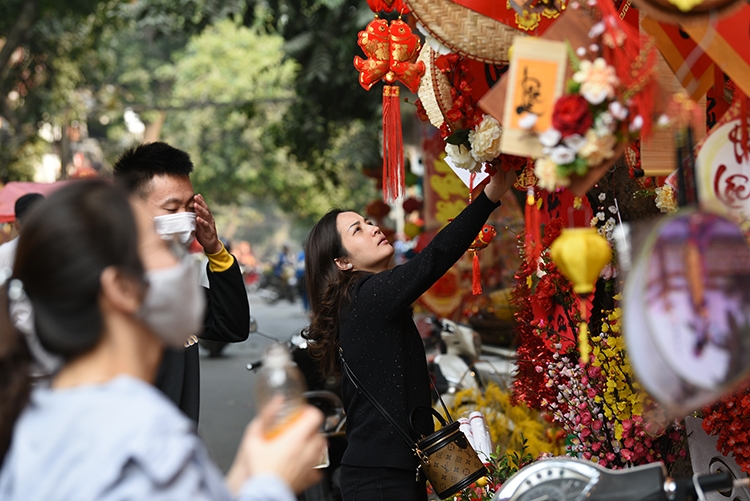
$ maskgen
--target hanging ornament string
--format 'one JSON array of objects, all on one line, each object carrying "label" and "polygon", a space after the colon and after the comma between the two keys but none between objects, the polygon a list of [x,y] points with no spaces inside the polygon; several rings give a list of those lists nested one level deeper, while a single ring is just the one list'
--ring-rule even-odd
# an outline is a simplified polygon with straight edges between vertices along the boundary
[{"label": "hanging ornament string", "polygon": [[614,68],[618,78],[625,89],[623,101],[633,103],[630,107],[642,120],[640,134],[642,138],[647,138],[651,134],[656,90],[656,83],[653,77],[656,70],[656,50],[654,41],[647,35],[641,33],[637,26],[632,25],[621,19],[611,0],[598,0],[598,7],[602,14],[602,20],[604,32],[602,37],[604,57]]},{"label": "hanging ornament string", "polygon": [[[368,59],[355,56],[354,65],[359,73],[359,83],[365,90],[369,90],[380,80],[384,81],[383,95],[383,196],[386,201],[391,202],[402,197],[405,191],[404,157],[400,105],[400,91],[397,82],[403,83],[413,94],[417,92],[421,78],[425,71],[425,64],[421,61],[416,62],[420,47],[419,38],[400,17],[392,22],[378,18],[376,12],[376,18],[367,25],[365,31],[359,31],[358,44]],[[379,5],[387,2],[372,0]],[[389,7],[393,9],[396,3],[394,0]]]}]

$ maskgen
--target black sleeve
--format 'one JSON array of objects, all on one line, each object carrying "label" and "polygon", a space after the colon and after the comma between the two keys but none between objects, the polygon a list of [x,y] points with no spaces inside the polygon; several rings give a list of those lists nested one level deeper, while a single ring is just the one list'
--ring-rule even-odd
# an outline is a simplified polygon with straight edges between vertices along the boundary
[{"label": "black sleeve", "polygon": [[386,313],[399,311],[410,306],[416,300],[453,266],[468,249],[481,230],[489,215],[501,204],[491,202],[483,192],[455,218],[455,219],[439,232],[427,246],[408,262],[383,272],[378,273],[360,282],[357,294],[359,300],[370,300],[383,306],[382,311]]},{"label": "black sleeve", "polygon": [[200,338],[208,340],[230,342],[240,342],[248,339],[250,313],[247,293],[238,262],[235,258],[233,264],[227,270],[220,272],[212,272],[206,263],[209,286],[206,290],[207,296],[207,306],[204,324],[204,330]]}]

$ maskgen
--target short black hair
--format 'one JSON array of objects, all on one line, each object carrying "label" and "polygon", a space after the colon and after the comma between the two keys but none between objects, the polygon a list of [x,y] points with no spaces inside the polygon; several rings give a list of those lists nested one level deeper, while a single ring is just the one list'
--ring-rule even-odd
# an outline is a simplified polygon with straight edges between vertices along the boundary
[{"label": "short black hair", "polygon": [[124,152],[116,162],[113,169],[115,183],[129,193],[135,193],[139,195],[144,195],[145,187],[155,175],[190,176],[194,166],[187,153],[163,142],[154,142],[139,145]]},{"label": "short black hair", "polygon": [[20,197],[15,201],[14,210],[15,217],[17,221],[22,221],[25,217],[25,215],[30,208],[45,197],[39,193],[28,193]]}]

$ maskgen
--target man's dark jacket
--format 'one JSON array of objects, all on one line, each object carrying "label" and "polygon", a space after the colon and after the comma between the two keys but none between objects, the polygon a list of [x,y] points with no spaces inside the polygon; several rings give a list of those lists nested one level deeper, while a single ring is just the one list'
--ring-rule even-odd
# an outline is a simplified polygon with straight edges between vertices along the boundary
[{"label": "man's dark jacket", "polygon": [[[209,340],[228,342],[242,342],[248,338],[250,313],[247,295],[242,275],[236,258],[230,268],[221,272],[213,272],[206,266],[209,284],[209,288],[205,288],[207,304],[203,333],[198,337]],[[155,383],[188,417],[198,422],[200,403],[200,380],[198,343],[183,349],[166,349]]]}]

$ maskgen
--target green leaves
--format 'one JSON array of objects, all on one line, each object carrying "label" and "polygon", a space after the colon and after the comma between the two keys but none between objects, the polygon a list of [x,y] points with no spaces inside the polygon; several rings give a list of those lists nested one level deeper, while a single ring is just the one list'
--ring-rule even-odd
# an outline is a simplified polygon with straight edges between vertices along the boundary
[{"label": "green leaves", "polygon": [[457,145],[464,145],[470,148],[469,137],[470,129],[460,129],[455,132],[446,138],[445,141],[450,144]]}]

